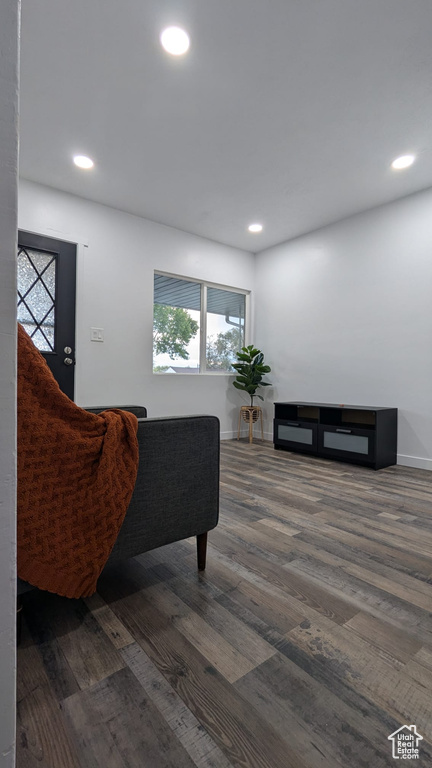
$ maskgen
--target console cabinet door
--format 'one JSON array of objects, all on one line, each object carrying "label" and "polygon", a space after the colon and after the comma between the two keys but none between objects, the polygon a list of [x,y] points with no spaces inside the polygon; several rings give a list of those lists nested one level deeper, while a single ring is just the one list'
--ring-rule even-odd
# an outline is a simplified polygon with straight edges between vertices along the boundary
[{"label": "console cabinet door", "polygon": [[274,422],[274,442],[276,446],[279,445],[292,450],[312,453],[316,453],[317,449],[317,424],[275,419]]},{"label": "console cabinet door", "polygon": [[375,459],[375,432],[371,430],[338,427],[334,426],[320,425],[318,439],[318,453],[323,456],[343,460],[344,458],[358,461],[360,463],[372,464]]}]

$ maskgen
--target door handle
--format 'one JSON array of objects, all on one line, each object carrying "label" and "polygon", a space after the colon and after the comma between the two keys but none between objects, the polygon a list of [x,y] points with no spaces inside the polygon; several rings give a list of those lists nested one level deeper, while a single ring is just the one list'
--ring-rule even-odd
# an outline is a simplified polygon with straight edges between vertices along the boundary
[{"label": "door handle", "polygon": [[336,431],[338,433],[351,434],[352,432],[353,431],[349,429],[345,429],[337,428]]},{"label": "door handle", "polygon": [[68,357],[65,357],[63,363],[68,366],[73,365],[74,362],[72,358]]}]

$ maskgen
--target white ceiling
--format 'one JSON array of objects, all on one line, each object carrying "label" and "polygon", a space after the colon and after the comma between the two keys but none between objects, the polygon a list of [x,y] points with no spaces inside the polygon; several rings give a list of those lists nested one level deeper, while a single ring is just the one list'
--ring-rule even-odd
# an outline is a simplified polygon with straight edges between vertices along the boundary
[{"label": "white ceiling", "polygon": [[[151,0],[23,0],[21,87],[21,176],[175,227],[255,252],[362,210],[432,186],[432,0]],[[192,38],[189,54],[179,59],[168,56],[159,45],[160,30],[173,23],[185,27]],[[389,167],[393,158],[409,152],[419,155],[416,164],[406,171],[394,172]],[[89,154],[96,162],[95,170],[84,173],[71,164],[72,154]],[[248,223],[262,221],[265,230],[258,236],[247,232]]]}]

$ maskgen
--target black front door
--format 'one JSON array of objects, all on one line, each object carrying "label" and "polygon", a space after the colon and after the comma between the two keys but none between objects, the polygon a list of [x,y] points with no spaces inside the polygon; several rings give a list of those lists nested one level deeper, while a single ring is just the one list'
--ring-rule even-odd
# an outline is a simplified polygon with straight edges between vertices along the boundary
[{"label": "black front door", "polygon": [[76,270],[76,245],[42,236],[18,232],[18,270],[17,274],[18,294],[18,320],[23,326],[45,358],[61,389],[72,399],[74,398],[75,330]]}]

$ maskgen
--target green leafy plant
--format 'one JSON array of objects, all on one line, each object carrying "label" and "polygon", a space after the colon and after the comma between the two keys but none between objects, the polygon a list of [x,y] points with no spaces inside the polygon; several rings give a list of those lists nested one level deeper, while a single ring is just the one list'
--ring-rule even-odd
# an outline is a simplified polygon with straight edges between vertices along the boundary
[{"label": "green leafy plant", "polygon": [[263,400],[262,396],[255,393],[259,387],[272,385],[268,382],[262,381],[264,375],[271,371],[270,366],[264,364],[264,354],[252,345],[247,347],[243,347],[241,351],[237,353],[238,362],[233,364],[233,368],[237,371],[238,375],[233,383],[234,387],[245,392],[250,396],[251,402],[251,407],[253,407],[253,401],[255,396]]}]

